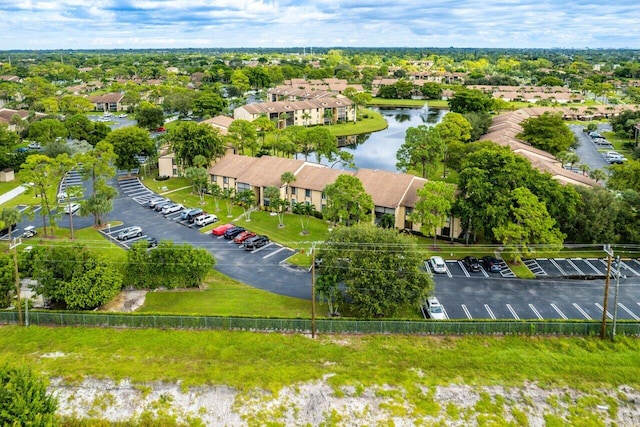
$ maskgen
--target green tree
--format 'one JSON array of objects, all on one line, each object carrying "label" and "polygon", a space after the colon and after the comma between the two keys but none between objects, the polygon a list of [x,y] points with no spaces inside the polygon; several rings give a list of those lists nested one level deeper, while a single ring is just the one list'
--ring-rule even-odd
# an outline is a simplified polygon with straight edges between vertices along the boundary
[{"label": "green tree", "polygon": [[235,119],[230,125],[225,139],[234,147],[234,153],[239,154],[243,154],[245,146],[254,147],[257,141],[257,134],[255,125],[251,122],[241,119]]},{"label": "green tree", "polygon": [[56,425],[58,421],[56,416],[57,400],[53,395],[48,393],[45,379],[38,376],[27,367],[13,368],[5,364],[0,369],[0,425],[7,426],[24,426],[43,427]]},{"label": "green tree", "polygon": [[93,309],[113,299],[120,290],[122,283],[120,272],[104,257],[91,251],[85,247],[80,245],[70,246],[59,245],[42,247],[36,254],[34,260],[33,277],[37,282],[33,290],[56,302],[63,302],[69,309],[77,310]]},{"label": "green tree", "polygon": [[156,106],[150,103],[145,101],[141,105],[137,110],[135,114],[135,118],[137,122],[137,126],[152,131],[164,125],[164,113],[161,107]]},{"label": "green tree", "polygon": [[210,194],[211,194],[214,201],[215,210],[216,212],[220,211],[220,205],[219,207],[220,200],[223,196],[223,192],[221,187],[215,182],[211,182],[208,187],[208,190]]},{"label": "green tree", "polygon": [[256,197],[254,191],[249,189],[247,189],[238,192],[235,197],[236,202],[243,208],[244,215],[247,222],[251,220],[250,216],[253,205],[255,203]]},{"label": "green tree", "polygon": [[59,103],[61,112],[65,114],[72,115],[86,113],[94,109],[94,104],[86,98],[81,96],[71,95],[66,95],[61,98]]},{"label": "green tree", "polygon": [[575,220],[566,226],[567,234],[567,241],[574,243],[591,243],[616,242],[616,224],[621,213],[621,205],[613,193],[602,188],[592,188],[580,186],[575,189],[580,195],[580,199]]},{"label": "green tree", "polygon": [[[19,273],[18,269],[17,250],[15,246],[12,250],[12,259],[8,269],[6,261],[10,259],[8,257],[0,261],[0,300],[7,302],[8,292],[13,286],[17,303],[19,324],[23,324]],[[0,221],[2,221],[2,227],[8,228],[8,241],[11,243],[13,239],[13,229],[21,220],[21,213],[16,207],[4,207],[0,212]]]},{"label": "green tree", "polygon": [[116,197],[117,192],[114,188],[107,184],[107,180],[115,176],[116,170],[114,166],[116,155],[114,151],[113,145],[106,141],[99,141],[93,149],[78,155],[78,162],[82,164],[80,171],[81,175],[85,181],[90,180],[92,184],[92,192],[89,198],[82,203],[80,211],[81,215],[93,215],[94,219],[94,226],[101,226],[104,222],[104,216],[112,210],[112,200]]},{"label": "green tree", "polygon": [[482,112],[491,110],[492,106],[492,99],[481,91],[474,89],[456,89],[455,94],[448,100],[449,107],[452,112],[463,114],[470,112]]},{"label": "green tree", "polygon": [[40,142],[44,145],[51,143],[57,139],[55,138],[66,138],[68,135],[68,131],[63,123],[56,119],[42,119],[33,123],[29,126],[28,137],[29,139]]},{"label": "green tree", "polygon": [[363,224],[352,227],[345,227],[334,230],[329,237],[318,249],[317,257],[323,261],[319,272],[316,286],[319,297],[329,303],[333,313],[342,301],[340,288],[343,284],[353,310],[361,316],[368,317],[388,317],[398,313],[400,309],[408,307],[419,307],[420,303],[433,291],[433,279],[421,267],[421,256],[414,239],[410,236],[399,234],[394,230],[377,227],[371,224]]},{"label": "green tree", "polygon": [[335,182],[326,186],[323,191],[326,195],[327,203],[326,207],[323,213],[324,217],[335,224],[341,223],[349,226],[362,221],[369,222],[372,218],[372,213],[374,206],[371,196],[366,193],[361,181],[357,177],[347,174],[340,174]]},{"label": "green tree", "polygon": [[520,255],[531,256],[535,253],[534,245],[543,245],[544,252],[556,252],[561,249],[563,241],[566,236],[557,228],[555,220],[548,213],[546,207],[537,197],[526,188],[519,187],[510,192],[511,202],[509,220],[501,224],[493,230],[497,240],[505,246],[505,251],[513,255],[513,261],[519,260]]},{"label": "green tree", "polygon": [[22,316],[21,303],[18,297],[14,303],[13,297],[20,288],[20,280],[16,281],[14,272],[15,268],[14,261],[14,254],[8,254],[0,253],[0,308],[6,308],[14,304],[18,309],[19,316],[18,318],[19,324],[22,324]]},{"label": "green tree", "polygon": [[617,164],[609,167],[611,174],[607,181],[607,187],[611,189],[621,191],[626,189],[630,189],[640,193],[640,160],[630,159],[623,164]]},{"label": "green tree", "polygon": [[440,100],[442,97],[443,88],[439,83],[433,82],[427,82],[423,84],[420,90],[424,98],[431,100]]},{"label": "green tree", "polygon": [[453,205],[455,189],[455,185],[446,183],[441,181],[428,181],[424,185],[418,192],[418,200],[410,217],[412,221],[420,224],[420,230],[426,235],[432,234],[434,239],[433,246],[437,247],[437,229],[443,226],[447,219],[451,211]]},{"label": "green tree", "polygon": [[564,122],[562,117],[562,113],[556,114],[545,112],[541,116],[529,118],[521,123],[523,130],[517,137],[529,142],[532,146],[548,152],[554,155],[562,151],[566,151],[575,144],[575,136]]},{"label": "green tree", "polygon": [[148,132],[138,127],[127,127],[114,130],[103,140],[112,145],[116,156],[115,165],[121,170],[125,170],[130,173],[132,169],[140,167],[140,164],[137,155],[150,155],[154,153],[155,149],[155,143],[150,137]]},{"label": "green tree", "polygon": [[289,171],[285,172],[281,175],[280,180],[282,184],[285,188],[285,196],[288,203],[289,204],[291,204],[291,193],[289,190],[290,184],[291,184],[296,181],[296,177],[294,173]]},{"label": "green tree", "polygon": [[196,155],[193,160],[194,165],[185,170],[185,177],[190,180],[194,191],[199,196],[200,204],[204,204],[204,194],[207,189],[209,177],[207,170],[204,166],[207,164],[207,159],[201,155]]},{"label": "green tree", "polygon": [[328,161],[333,161],[339,150],[336,136],[331,133],[329,129],[321,126],[317,126],[311,128],[305,129],[306,137],[314,142],[314,149],[316,153],[316,159],[318,163],[321,163],[323,157],[326,157]]},{"label": "green tree", "polygon": [[275,186],[270,186],[264,189],[264,196],[267,201],[268,199],[268,208],[271,212],[275,212],[278,217],[278,228],[284,228],[284,214],[288,205],[287,201],[280,197],[280,189]]},{"label": "green tree", "polygon": [[206,160],[207,165],[214,159],[218,158],[224,155],[225,149],[223,139],[218,129],[206,124],[200,124],[193,122],[183,122],[168,131],[166,138],[177,159],[183,168],[187,168],[194,165],[193,161],[198,156],[203,156]]},{"label": "green tree", "polygon": [[310,219],[313,214],[315,210],[315,206],[308,203],[302,202],[295,202],[292,211],[299,216],[301,227],[301,235],[309,235],[309,225]]},{"label": "green tree", "polygon": [[218,92],[210,90],[205,90],[198,94],[196,98],[193,101],[193,112],[197,115],[203,117],[207,116],[212,117],[220,114],[227,107],[227,103]]},{"label": "green tree", "polygon": [[[48,237],[47,228],[47,218],[49,218],[49,223],[52,224],[56,206],[56,195],[58,182],[62,177],[56,174],[56,170],[53,166],[53,160],[47,156],[38,154],[28,156],[19,173],[21,182],[30,183],[27,187],[27,193],[32,193],[39,198],[40,204],[39,214],[41,215],[43,222],[43,233],[44,237]],[[35,215],[35,210],[30,210],[29,215]],[[53,237],[53,228],[52,233],[51,237]]]},{"label": "green tree", "polygon": [[83,140],[94,146],[100,141],[104,139],[111,130],[109,126],[104,123],[97,122],[93,122],[87,118],[84,114],[76,114],[66,119],[64,123],[69,133],[70,138],[82,141]]},{"label": "green tree", "polygon": [[233,71],[231,75],[231,84],[237,89],[238,93],[243,94],[248,91],[251,87],[249,78],[243,71],[238,69]]},{"label": "green tree", "polygon": [[396,155],[397,160],[396,167],[400,170],[406,172],[412,169],[420,169],[422,178],[428,178],[437,161],[443,157],[445,146],[444,141],[436,128],[424,125],[420,125],[417,127],[409,127],[406,132],[405,142],[401,146]]},{"label": "green tree", "polygon": [[[65,152],[57,156],[52,163],[52,167],[54,170],[55,175],[62,179],[65,175],[78,166],[77,160],[68,156]],[[83,186],[76,186],[66,188],[66,202],[70,213],[71,211],[72,197],[82,197]],[[74,234],[73,215],[69,214],[70,228],[70,237],[72,241],[75,237]]]},{"label": "green tree", "polygon": [[[275,123],[265,116],[261,116],[256,119],[252,122],[256,130],[257,134],[262,140],[262,145],[266,144],[265,143],[265,138],[267,133],[274,131],[276,127]],[[251,156],[255,155],[255,147],[251,145]]]}]

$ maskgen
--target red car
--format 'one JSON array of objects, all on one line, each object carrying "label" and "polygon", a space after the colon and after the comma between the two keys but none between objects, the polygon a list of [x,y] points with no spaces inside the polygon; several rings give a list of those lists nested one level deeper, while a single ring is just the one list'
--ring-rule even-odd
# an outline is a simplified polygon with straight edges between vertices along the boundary
[{"label": "red car", "polygon": [[164,132],[167,130],[163,127],[158,127],[156,130],[156,132]]},{"label": "red car", "polygon": [[256,236],[256,233],[247,230],[242,232],[236,236],[233,240],[236,243],[240,243],[244,242],[248,238]]},{"label": "red car", "polygon": [[224,235],[225,231],[235,226],[233,225],[235,224],[229,223],[227,224],[221,225],[217,227],[216,227],[211,231],[214,236],[219,236]]}]

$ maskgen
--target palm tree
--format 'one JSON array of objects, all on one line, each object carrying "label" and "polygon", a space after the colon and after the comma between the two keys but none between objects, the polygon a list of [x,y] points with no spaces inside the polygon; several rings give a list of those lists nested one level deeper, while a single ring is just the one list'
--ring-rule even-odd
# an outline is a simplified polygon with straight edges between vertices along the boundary
[{"label": "palm tree", "polygon": [[330,126],[333,122],[333,115],[334,117],[333,110],[329,108],[324,110],[324,114],[325,122],[327,119]]},{"label": "palm tree", "polygon": [[278,119],[278,127],[279,129],[283,129],[286,128],[286,123],[289,117],[288,113],[284,112],[283,112],[279,114]]},{"label": "palm tree", "polygon": [[289,184],[290,184],[296,181],[296,176],[292,173],[294,172],[285,172],[281,175],[281,179],[282,185],[286,186],[285,187],[285,194],[287,198],[287,202],[291,205],[290,195],[288,190]]},{"label": "palm tree", "polygon": [[256,199],[255,193],[252,190],[248,189],[242,191],[237,194],[236,199],[239,205],[243,207],[245,217],[245,221],[251,221],[250,215],[252,206]]},{"label": "palm tree", "polygon": [[305,110],[301,116],[303,120],[303,125],[306,126],[308,125],[308,120],[311,119],[311,115]]},{"label": "palm tree", "polygon": [[227,212],[227,217],[231,217],[233,216],[232,211],[232,205],[234,197],[235,191],[233,188],[225,188],[223,191],[223,195],[226,200]]},{"label": "palm tree", "polygon": [[220,211],[219,203],[219,199],[224,196],[223,195],[222,188],[215,182],[213,182],[209,184],[208,189],[209,192],[212,196],[214,200],[214,204],[215,208],[216,211]]},{"label": "palm tree", "polygon": [[606,179],[607,175],[603,170],[599,169],[596,169],[589,172],[589,176],[597,183]]},{"label": "palm tree", "polygon": [[580,163],[582,164],[579,164],[579,168],[582,172],[585,177],[590,170],[590,169],[589,165],[584,163]]},{"label": "palm tree", "polygon": [[[16,224],[20,222],[21,218],[21,213],[17,208],[13,207],[14,208],[3,208],[0,212],[0,219],[8,229],[8,238],[11,245],[12,240],[12,231]],[[12,249],[13,253],[15,283],[16,291],[16,301],[18,309],[18,316],[20,326],[23,322],[20,295],[20,283],[16,248],[15,245]]]}]

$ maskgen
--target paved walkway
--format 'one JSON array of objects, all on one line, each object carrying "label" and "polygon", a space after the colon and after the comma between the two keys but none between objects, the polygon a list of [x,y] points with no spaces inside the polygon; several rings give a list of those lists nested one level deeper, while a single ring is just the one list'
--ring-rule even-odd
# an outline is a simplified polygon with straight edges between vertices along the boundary
[{"label": "paved walkway", "polygon": [[0,196],[0,205],[1,205],[18,196],[26,191],[26,187],[19,185],[19,186],[1,195]]}]

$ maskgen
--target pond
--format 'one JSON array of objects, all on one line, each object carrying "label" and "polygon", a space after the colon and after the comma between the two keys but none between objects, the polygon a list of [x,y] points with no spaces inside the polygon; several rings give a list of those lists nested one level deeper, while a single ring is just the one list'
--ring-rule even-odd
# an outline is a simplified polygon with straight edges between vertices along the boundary
[{"label": "pond", "polygon": [[396,172],[396,154],[400,146],[404,143],[406,131],[409,127],[416,127],[423,124],[428,126],[438,124],[449,110],[446,109],[430,109],[426,106],[422,108],[371,108],[381,113],[388,123],[388,128],[381,131],[349,137],[339,140],[339,144],[344,146],[343,150],[347,150],[353,154],[355,167],[391,171]]}]

